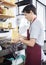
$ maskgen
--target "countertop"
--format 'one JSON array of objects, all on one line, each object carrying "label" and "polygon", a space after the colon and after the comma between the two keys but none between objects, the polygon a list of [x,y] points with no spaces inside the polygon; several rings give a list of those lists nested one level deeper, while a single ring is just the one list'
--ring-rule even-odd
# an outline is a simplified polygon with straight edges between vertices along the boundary
[{"label": "countertop", "polygon": [[21,44],[20,42],[18,43],[11,43],[11,39],[2,39],[4,40],[0,40],[0,47],[1,45],[3,49],[0,51],[0,57],[13,53],[13,55],[15,55],[15,51],[17,51],[21,50],[25,48],[25,45]]}]

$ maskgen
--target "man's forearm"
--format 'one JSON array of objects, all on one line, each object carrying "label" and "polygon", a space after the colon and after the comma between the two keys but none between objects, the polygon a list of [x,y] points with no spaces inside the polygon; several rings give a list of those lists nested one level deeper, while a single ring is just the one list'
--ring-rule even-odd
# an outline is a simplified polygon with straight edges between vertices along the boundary
[{"label": "man's forearm", "polygon": [[35,44],[35,40],[32,39],[30,40],[21,39],[21,43],[22,42],[27,45],[33,47]]}]

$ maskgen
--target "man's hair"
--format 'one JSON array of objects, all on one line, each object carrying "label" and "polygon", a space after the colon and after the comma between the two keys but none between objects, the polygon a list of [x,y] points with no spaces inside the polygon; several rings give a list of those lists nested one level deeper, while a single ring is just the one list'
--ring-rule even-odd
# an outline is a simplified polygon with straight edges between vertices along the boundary
[{"label": "man's hair", "polygon": [[25,13],[23,12],[30,13],[31,10],[34,14],[38,14],[36,12],[36,7],[35,9],[34,5],[30,4],[31,5],[27,5],[26,8],[25,6],[22,12]]}]

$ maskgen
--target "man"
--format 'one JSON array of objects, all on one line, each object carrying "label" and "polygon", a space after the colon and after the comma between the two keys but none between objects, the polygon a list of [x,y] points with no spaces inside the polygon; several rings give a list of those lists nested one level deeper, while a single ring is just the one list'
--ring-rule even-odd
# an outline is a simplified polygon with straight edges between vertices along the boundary
[{"label": "man", "polygon": [[25,65],[41,65],[41,49],[44,44],[44,33],[41,22],[37,19],[36,10],[36,8],[32,5],[27,5],[23,10],[23,12],[25,16],[25,17],[29,22],[30,20],[31,25],[30,26],[30,30],[29,28],[30,32],[30,40],[26,40],[22,37],[20,37],[20,41],[27,45],[26,54],[26,58]]},{"label": "man", "polygon": [[26,56],[25,65],[41,65],[41,49],[44,44],[44,33],[41,22],[37,19],[36,8],[32,5],[27,5],[23,10],[23,12],[25,16],[25,17],[29,22],[30,20],[30,29],[29,27],[30,35],[30,40],[25,39],[24,37],[20,36],[21,37],[15,40],[16,42],[21,41],[22,43],[27,45],[26,52]]}]

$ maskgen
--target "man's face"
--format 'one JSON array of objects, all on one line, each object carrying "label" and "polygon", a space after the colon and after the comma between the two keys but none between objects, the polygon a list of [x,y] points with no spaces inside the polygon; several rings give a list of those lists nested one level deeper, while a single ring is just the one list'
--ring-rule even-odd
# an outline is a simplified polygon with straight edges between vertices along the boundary
[{"label": "man's face", "polygon": [[30,12],[31,13],[27,13],[25,12],[24,14],[26,19],[29,21],[33,20],[32,19],[32,13]]}]

